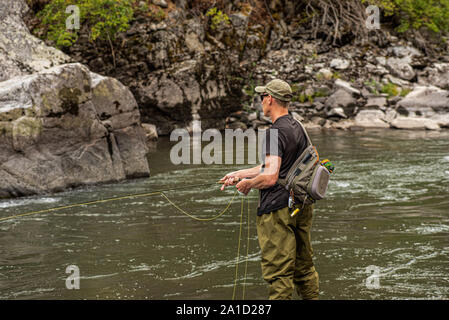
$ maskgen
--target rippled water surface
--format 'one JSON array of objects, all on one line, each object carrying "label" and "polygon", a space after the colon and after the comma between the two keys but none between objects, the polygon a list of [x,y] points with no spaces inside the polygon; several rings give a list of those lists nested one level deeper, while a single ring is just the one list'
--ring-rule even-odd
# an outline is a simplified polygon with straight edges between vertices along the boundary
[{"label": "rippled water surface", "polygon": [[[257,191],[252,191],[247,198],[250,205],[250,222],[248,228],[245,202],[243,219],[241,215],[241,197],[237,195],[228,212],[212,222],[195,221],[179,212],[160,195],[135,198],[66,209],[49,213],[29,215],[0,222],[0,299],[231,299],[233,295],[237,261],[238,269],[236,297],[241,299],[245,283],[245,299],[263,299],[267,297],[267,288],[261,276],[260,255],[255,228],[255,213],[258,197]],[[449,133],[397,131],[311,133],[312,138],[322,157],[330,158],[336,167],[325,199],[316,204],[312,241],[317,269],[320,273],[321,299],[448,299],[449,293]],[[174,143],[162,138],[149,155],[151,178],[80,189],[57,194],[0,201],[0,218],[32,211],[136,193],[144,193],[165,188],[214,182],[228,172],[249,165],[173,165],[170,161],[170,148]],[[167,196],[183,209],[201,218],[211,217],[224,209],[235,194],[233,188],[221,193],[217,185],[166,192]],[[66,290],[66,268],[70,265],[79,266],[80,290]],[[237,257],[240,225],[241,219],[243,224],[240,251]],[[248,251],[247,268],[245,278],[245,259]]]}]

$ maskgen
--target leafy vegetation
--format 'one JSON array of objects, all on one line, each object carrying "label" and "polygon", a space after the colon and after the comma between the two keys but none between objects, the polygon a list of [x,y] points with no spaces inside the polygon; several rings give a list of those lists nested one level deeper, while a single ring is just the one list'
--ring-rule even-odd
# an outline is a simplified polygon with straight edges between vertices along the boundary
[{"label": "leafy vegetation", "polygon": [[67,29],[66,22],[73,13],[71,12],[66,13],[66,8],[71,5],[76,5],[79,10],[79,20],[80,26],[87,25],[91,40],[95,40],[98,38],[110,41],[113,41],[118,32],[126,31],[129,27],[129,24],[133,17],[134,10],[133,7],[133,0],[53,0],[45,6],[43,10],[38,13],[37,17],[41,20],[40,29],[44,31],[47,39],[53,41],[57,47],[66,47],[72,45],[78,38],[79,29]]},{"label": "leafy vegetation", "polygon": [[386,17],[396,17],[399,21],[399,25],[395,28],[399,32],[404,32],[410,29],[418,30],[422,28],[426,28],[436,33],[445,32],[449,32],[449,0],[367,0],[361,0],[364,2],[377,5],[382,8]]},{"label": "leafy vegetation", "polygon": [[218,10],[215,6],[207,11],[206,16],[212,17],[211,18],[211,29],[214,30],[221,24],[223,23],[226,24],[230,24],[230,21],[228,16],[220,10]]}]

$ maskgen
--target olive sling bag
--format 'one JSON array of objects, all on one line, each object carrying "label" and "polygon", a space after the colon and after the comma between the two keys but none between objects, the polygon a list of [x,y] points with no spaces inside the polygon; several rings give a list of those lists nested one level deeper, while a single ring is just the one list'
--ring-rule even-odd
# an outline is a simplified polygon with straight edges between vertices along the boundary
[{"label": "olive sling bag", "polygon": [[[333,167],[329,169],[323,165],[328,161],[327,159],[321,162],[320,162],[318,153],[316,149],[301,122],[297,120],[301,127],[307,139],[307,147],[298,158],[288,172],[285,179],[278,179],[278,183],[289,191],[290,195],[289,202],[289,208],[292,208],[296,200],[304,205],[308,205],[324,198],[326,193],[330,177]],[[299,210],[296,210],[292,215],[296,214]]]}]

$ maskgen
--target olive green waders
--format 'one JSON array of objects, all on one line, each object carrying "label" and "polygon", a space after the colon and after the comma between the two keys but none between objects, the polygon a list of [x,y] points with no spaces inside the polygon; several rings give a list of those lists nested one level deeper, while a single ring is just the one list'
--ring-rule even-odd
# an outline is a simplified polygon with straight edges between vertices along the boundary
[{"label": "olive green waders", "polygon": [[313,205],[306,205],[302,211],[292,218],[289,211],[288,207],[271,212],[257,217],[257,228],[258,238],[262,254],[262,273],[265,281],[269,282],[269,299],[291,299],[294,285],[299,296],[305,299],[318,299],[319,288],[318,279],[318,274],[315,269],[312,258],[313,254],[310,236],[313,214]]}]

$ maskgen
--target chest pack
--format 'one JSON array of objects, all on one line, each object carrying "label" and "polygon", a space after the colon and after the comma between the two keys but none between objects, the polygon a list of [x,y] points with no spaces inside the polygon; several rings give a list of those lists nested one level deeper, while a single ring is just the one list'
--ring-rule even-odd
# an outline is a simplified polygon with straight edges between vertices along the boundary
[{"label": "chest pack", "polygon": [[327,159],[320,162],[319,155],[308,134],[301,122],[298,121],[304,132],[307,139],[307,147],[297,159],[289,170],[285,178],[286,179],[278,179],[278,183],[289,191],[290,195],[289,202],[289,207],[292,208],[294,203],[302,203],[303,205],[308,205],[324,198],[326,193],[330,177],[330,174],[333,170],[333,166]]}]

